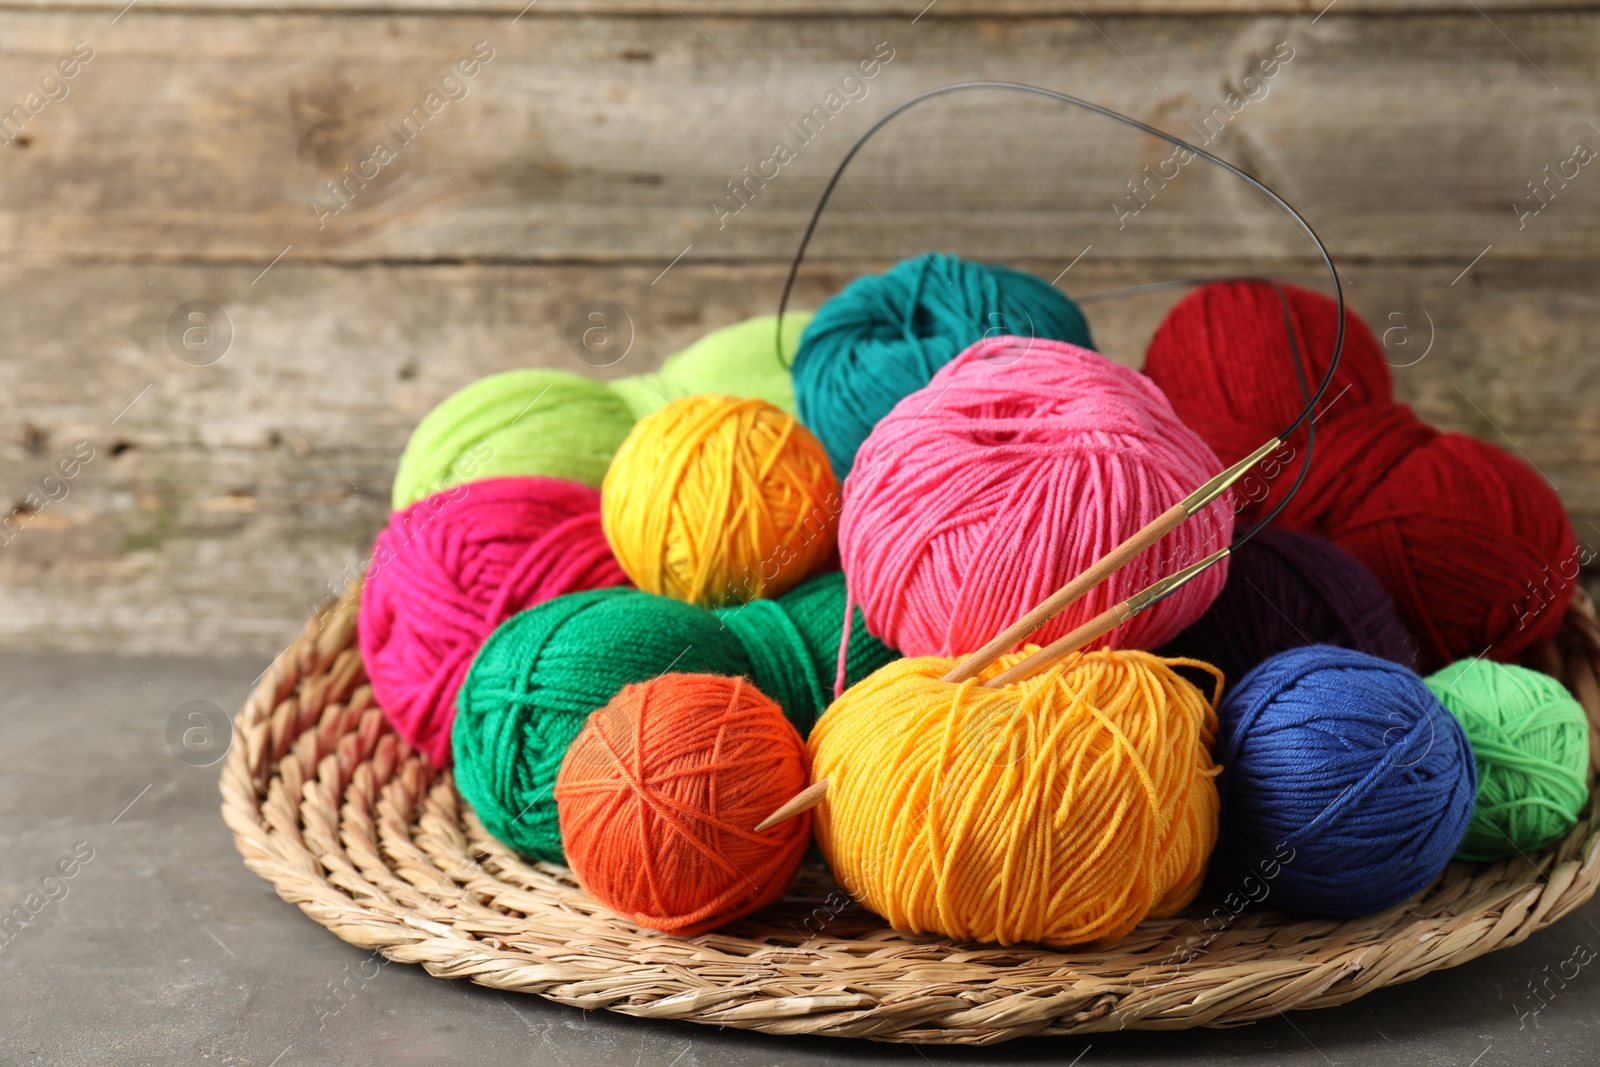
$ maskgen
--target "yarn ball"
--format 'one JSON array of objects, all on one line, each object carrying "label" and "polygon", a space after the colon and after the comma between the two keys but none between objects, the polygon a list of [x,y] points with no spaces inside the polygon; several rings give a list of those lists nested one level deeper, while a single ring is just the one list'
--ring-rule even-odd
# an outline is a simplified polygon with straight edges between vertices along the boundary
[{"label": "yarn ball", "polygon": [[780,357],[776,315],[758,316],[715,331],[665,360],[658,372],[614,380],[610,386],[627,404],[635,419],[642,419],[681,399],[712,392],[763,400],[789,413],[796,411],[789,361],[794,359],[803,330],[811,318],[811,312],[799,311],[784,314]]},{"label": "yarn ball", "polygon": [[[453,739],[456,785],[493,835],[523,856],[562,863],[563,853],[553,789],[563,755],[589,715],[626,687],[673,671],[748,677],[780,706],[803,737],[831,698],[845,605],[844,576],[834,571],[777,598],[713,612],[675,600],[617,587],[555,598],[507,620],[486,642],[460,690]],[[850,685],[898,656],[866,633],[858,611],[850,641],[846,680]]]},{"label": "yarn ball", "polygon": [[[1364,323],[1347,310],[1345,350],[1335,379],[1320,406],[1314,454],[1306,481],[1276,521],[1329,538],[1365,564],[1394,598],[1403,621],[1419,641],[1422,665],[1429,668],[1484,654],[1505,662],[1553,639],[1573,593],[1579,558],[1575,533],[1556,493],[1530,465],[1482,441],[1432,429],[1392,398],[1392,383],[1382,347]],[[1282,303],[1271,285],[1241,281],[1209,284],[1176,304],[1151,340],[1144,371],[1167,393],[1179,415],[1211,445],[1225,464],[1235,462],[1286,427],[1303,405],[1290,357]],[[1320,381],[1332,353],[1338,310],[1331,298],[1284,285],[1308,381]],[[1235,488],[1249,501],[1241,516],[1252,520],[1282,498],[1298,471],[1306,437],[1301,430],[1288,442],[1295,455],[1282,463],[1277,477],[1248,476]]]},{"label": "yarn ball", "polygon": [[1450,860],[1470,822],[1477,782],[1472,751],[1463,729],[1415,673],[1392,662],[1352,650],[1316,645],[1282,652],[1252,670],[1221,704],[1218,760],[1225,769],[1220,783],[1224,824],[1216,861],[1227,878],[1242,879],[1271,865],[1267,897],[1276,907],[1342,918],[1368,914],[1402,902],[1430,884]]},{"label": "yarn ball", "polygon": [[[979,342],[941,369],[926,388],[900,401],[867,438],[845,487],[839,539],[842,563],[870,631],[909,656],[958,656],[973,651],[1222,469],[1209,447],[1179,421],[1163,395],[1143,376],[1086,349],[1054,341],[999,336]],[[1233,515],[1224,495],[1044,626],[1032,639],[1042,646],[1159,579],[1230,543]],[[1198,619],[1223,587],[1227,572],[1226,558],[1091,646],[1156,648]]]},{"label": "yarn ball", "polygon": [[376,701],[399,735],[438,766],[448,765],[456,694],[479,648],[498,624],[529,606],[566,593],[622,584],[626,581],[601,533],[598,492],[585,486],[547,478],[496,478],[453,487],[392,514],[388,526],[377,535],[361,596],[357,630],[363,661]]},{"label": "yarn ball", "polygon": [[819,442],[791,416],[765,401],[708,394],[679,401],[640,421],[622,443],[602,484],[602,519],[606,535],[624,570],[640,589],[709,607],[780,594],[806,578],[831,556],[835,543],[840,491]]},{"label": "yarn ball", "polygon": [[[898,929],[1005,945],[1030,941],[1062,946],[1125,936],[1144,916],[1171,916],[1195,898],[1218,832],[1217,768],[1208,752],[1217,728],[1214,707],[1199,690],[1150,653],[1108,650],[1074,655],[1033,678],[996,689],[941,681],[954,662],[934,657],[894,662],[849,690],[821,717],[809,741],[814,776],[830,782],[814,823],[818,843],[842,886]],[[989,677],[1021,657],[1009,653],[988,669]]]},{"label": "yarn ball", "polygon": [[1326,539],[1270,526],[1231,553],[1230,571],[1222,591],[1202,617],[1157,652],[1163,656],[1199,659],[1220,668],[1230,687],[1261,662],[1282,651],[1317,643],[1351,648],[1415,669],[1417,645],[1401,622],[1391,597],[1359,561]]},{"label": "yarn ball", "polygon": [[837,475],[848,475],[858,450],[873,428],[904,397],[924,387],[941,367],[981,338],[1003,334],[1053,339],[1092,348],[1090,329],[1077,305],[1053,286],[1032,274],[943,254],[929,254],[902,261],[883,274],[860,276],[818,309],[802,336],[792,370],[799,417],[822,440]]},{"label": "yarn ball", "polygon": [[604,708],[593,713],[562,760],[555,791],[568,861],[581,887],[596,900],[643,927],[683,936],[704,932],[755,911],[783,895],[810,841],[809,812],[757,833],[753,827],[808,783],[809,762],[803,741],[776,705],[745,679],[699,674],[669,674],[622,689]]},{"label": "yarn ball", "polygon": [[1555,678],[1520,667],[1477,660],[1454,663],[1425,679],[1427,686],[1460,722],[1472,746],[1478,777],[1476,801],[1470,824],[1455,856],[1473,861],[1491,861],[1536,851],[1559,840],[1574,826],[1588,798],[1590,755],[1589,723],[1583,708]]},{"label": "yarn ball", "polygon": [[[713,390],[764,399],[789,412],[794,409],[789,370],[775,352],[776,316],[762,316],[715,331],[665,361],[657,372],[606,382],[555,369],[514,370],[477,380],[446,399],[421,420],[402,454],[392,492],[392,506],[397,510],[433,493],[465,481],[505,475],[538,475],[571,480],[599,488],[613,456],[635,422],[677,399]],[[783,352],[787,358],[796,352],[809,312],[793,312],[784,318]]]},{"label": "yarn ball", "polygon": [[399,461],[391,500],[396,511],[427,495],[470,480],[511,475],[540,475],[599,487],[612,458],[635,422],[624,401],[606,384],[556,369],[506,371],[477,380],[446,399],[425,416],[412,434]]}]

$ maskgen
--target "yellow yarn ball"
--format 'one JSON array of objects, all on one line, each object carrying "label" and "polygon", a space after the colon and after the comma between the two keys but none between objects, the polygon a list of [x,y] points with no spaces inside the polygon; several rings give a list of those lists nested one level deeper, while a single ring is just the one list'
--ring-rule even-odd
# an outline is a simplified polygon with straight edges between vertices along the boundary
[{"label": "yellow yarn ball", "polygon": [[[956,661],[932,657],[896,661],[851,688],[820,718],[809,740],[814,778],[830,782],[814,823],[816,838],[841,885],[898,929],[1005,945],[1028,941],[1063,946],[1124,937],[1142,918],[1175,915],[1199,890],[1218,832],[1219,799],[1210,749],[1218,729],[1214,703],[1170,666],[1194,661],[1165,660],[1142,651],[1102,650],[1073,656],[1033,678],[997,689],[940,680]],[[1021,659],[1011,653],[984,672],[990,677]]]},{"label": "yellow yarn ball", "polygon": [[791,415],[762,400],[706,395],[680,400],[638,422],[623,443],[603,480],[601,505],[603,528],[617,559],[635,585],[649,592],[709,607],[779,595],[811,574],[834,551],[840,491],[821,443]]}]

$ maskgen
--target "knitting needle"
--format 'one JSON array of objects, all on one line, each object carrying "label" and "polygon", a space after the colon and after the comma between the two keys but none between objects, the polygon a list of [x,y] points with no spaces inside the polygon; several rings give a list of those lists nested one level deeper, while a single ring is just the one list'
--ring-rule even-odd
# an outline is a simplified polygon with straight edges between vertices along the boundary
[{"label": "knitting needle", "polygon": [[[1111,608],[984,684],[996,688],[1027,678],[1052,665],[1173,592],[1186,582],[1229,553],[1230,549],[1225,547],[1202,560],[1159,581]],[[822,778],[789,799],[755,827],[757,833],[821,804],[828,790],[828,779]]]},{"label": "knitting needle", "polygon": [[[1207,482],[1157,517],[946,674],[942,680],[958,684],[981,672],[1001,654],[1032,633],[1215,499],[1283,443],[1275,437]],[[987,687],[997,687],[1032,676],[1123,623],[1166,596],[1228,554],[1231,549],[1225,548],[1155,583],[1110,608],[986,683]],[[828,780],[824,777],[791,798],[755,827],[758,832],[819,805],[826,796]]]},{"label": "knitting needle", "polygon": [[[1282,442],[1275,437],[1207,482],[1146,525],[949,671],[944,677],[946,682],[959,683],[979,674],[999,656],[1033,633],[1223,493],[1266,456],[1281,446]],[[1127,602],[1111,609],[1080,629],[1097,624],[1124,606]],[[1125,617],[1084,639],[1083,643],[1098,637],[1126,619]]]},{"label": "knitting needle", "polygon": [[1038,650],[1000,674],[982,683],[985,687],[998,688],[1031,677],[1105,634],[1165,597],[1231,552],[1231,547],[1224,547],[1195,563],[1156,582],[1064,635],[1044,648]]},{"label": "knitting needle", "polygon": [[791,818],[817,805],[825,796],[828,785],[828,779],[822,778],[791,798],[754,827],[755,832],[761,832],[772,826]]}]

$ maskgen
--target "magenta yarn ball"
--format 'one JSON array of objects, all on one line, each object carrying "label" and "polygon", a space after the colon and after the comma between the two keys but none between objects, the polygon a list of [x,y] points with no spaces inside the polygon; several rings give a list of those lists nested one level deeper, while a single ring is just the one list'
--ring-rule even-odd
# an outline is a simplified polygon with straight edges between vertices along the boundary
[{"label": "magenta yarn ball", "polygon": [[482,644],[502,621],[533,605],[567,593],[628,584],[601,531],[598,491],[577,483],[541,477],[505,477],[457,484],[392,514],[388,526],[377,536],[362,592],[358,621],[360,647],[375,699],[397,732],[438,767],[449,764],[456,693]]},{"label": "magenta yarn ball", "polygon": [[[978,341],[936,373],[926,387],[902,399],[869,435],[845,484],[839,539],[842,565],[870,632],[907,656],[959,656],[974,650],[1222,469],[1220,461],[1200,437],[1180,422],[1163,393],[1142,375],[1087,349],[1056,341],[1005,336]],[[1050,622],[1029,640],[1044,645],[1146,586],[1230,543],[1234,525],[1230,499],[1224,495]],[[1198,619],[1222,589],[1227,574],[1226,559],[1089,647],[1155,648]]]}]

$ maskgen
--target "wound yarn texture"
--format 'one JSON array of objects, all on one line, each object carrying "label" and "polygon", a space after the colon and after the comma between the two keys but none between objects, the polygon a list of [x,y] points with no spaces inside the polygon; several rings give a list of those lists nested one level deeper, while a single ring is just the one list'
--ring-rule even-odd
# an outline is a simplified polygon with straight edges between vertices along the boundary
[{"label": "wound yarn texture", "polygon": [[512,475],[543,476],[599,487],[613,455],[635,422],[626,405],[606,384],[561,370],[513,370],[479,379],[447,398],[424,417],[412,434],[398,464],[391,502],[396,511],[427,495],[472,480]]},{"label": "wound yarn texture", "polygon": [[[580,593],[547,601],[506,621],[487,641],[460,689],[453,735],[456,785],[491,833],[521,855],[562,863],[563,852],[553,791],[562,756],[590,713],[603,706],[624,687],[670,672],[746,676],[779,705],[803,737],[829,700],[844,616],[844,576],[832,571],[778,598],[714,612],[671,599],[622,588]],[[858,614],[849,646],[848,677],[853,683],[898,656],[865,632]]]},{"label": "wound yarn texture", "polygon": [[637,423],[619,449],[602,486],[602,523],[620,564],[640,589],[708,607],[782,594],[816,571],[833,554],[839,505],[839,490],[820,444],[795,418],[767,402],[713,394],[680,400]]},{"label": "wound yarn texture", "polygon": [[780,357],[776,315],[759,316],[713,331],[683,350],[667,358],[658,371],[614,380],[609,385],[624,400],[636,420],[645,418],[676,401],[701,394],[716,393],[763,400],[790,414],[796,410],[789,368],[799,346],[800,335],[811,319],[811,312],[797,311],[784,314]]},{"label": "wound yarn texture", "polygon": [[1250,670],[1278,652],[1313,644],[1334,645],[1365,652],[1415,669],[1417,658],[1416,642],[1406,630],[1389,595],[1360,562],[1324,538],[1270,526],[1231,553],[1228,577],[1220,595],[1202,617],[1159,650],[1158,655],[1199,659],[1220,668],[1230,689]]},{"label": "wound yarn texture", "polygon": [[[657,372],[606,382],[556,369],[514,370],[478,379],[450,396],[426,415],[414,431],[399,462],[392,493],[392,507],[397,510],[429,494],[472,479],[511,475],[547,476],[599,487],[618,448],[636,421],[683,397],[714,391],[764,399],[787,411],[794,411],[789,368],[777,358],[775,316],[763,316],[717,330],[666,360]],[[785,316],[783,350],[792,357],[810,313],[796,312]]]},{"label": "wound yarn texture", "polygon": [[1576,823],[1589,796],[1590,726],[1583,708],[1557,679],[1528,669],[1479,659],[1455,662],[1425,679],[1426,684],[1461,724],[1471,744],[1476,763],[1478,786],[1472,819],[1456,853],[1460,859],[1490,861],[1538,851],[1563,837]]},{"label": "wound yarn texture", "polygon": [[792,370],[799,417],[822,441],[839,478],[848,475],[859,447],[876,424],[903,398],[925,386],[940,368],[980,338],[1004,334],[1053,339],[1092,348],[1089,326],[1075,303],[1041,278],[1008,268],[935,253],[901,261],[884,274],[860,276],[820,307],[802,335]]},{"label": "wound yarn texture", "polygon": [[565,753],[554,790],[568,863],[588,895],[643,927],[686,937],[715,928],[775,901],[788,887],[811,839],[809,812],[757,833],[753,827],[808,782],[809,761],[804,744],[781,710],[745,679],[711,675],[669,674],[624,689],[591,717]]},{"label": "wound yarn texture", "polygon": [[[1384,350],[1365,323],[1347,310],[1345,347],[1337,375],[1319,409],[1313,458],[1307,480],[1276,521],[1281,525],[1326,536],[1368,567],[1394,599],[1428,670],[1483,653],[1505,662],[1553,639],[1572,596],[1579,563],[1576,537],[1559,497],[1529,464],[1473,437],[1433,430],[1395,400]],[[1282,304],[1272,285],[1240,281],[1205,285],[1170,310],[1149,345],[1144,371],[1167,393],[1179,415],[1209,443],[1224,463],[1235,462],[1284,429],[1304,405],[1293,370]],[[1335,301],[1316,293],[1284,285],[1307,379],[1319,382],[1331,357],[1338,319]],[[1247,496],[1242,518],[1253,519],[1279,500],[1295,479],[1305,441],[1303,429],[1287,443],[1294,452],[1271,481],[1246,478],[1234,490]]]},{"label": "wound yarn texture", "polygon": [[437,766],[448,766],[456,693],[481,645],[498,624],[529,606],[572,592],[626,583],[600,529],[598,493],[585,486],[550,478],[494,478],[456,486],[394,513],[376,539],[361,596],[357,634],[375,700],[398,733]]},{"label": "wound yarn texture", "polygon": [[[1036,677],[998,689],[940,680],[954,662],[941,658],[909,659],[890,664],[846,692],[819,720],[809,742],[815,778],[827,778],[830,786],[814,823],[817,841],[842,886],[899,930],[1008,945],[1023,942],[1069,945],[1126,935],[1143,917],[1174,915],[1198,892],[1218,830],[1217,768],[1210,754],[1217,719],[1209,699],[1162,660],[1147,653],[1107,650],[1073,655]],[[984,673],[989,678],[1021,657],[1004,655]]]},{"label": "wound yarn texture", "polygon": [[[1162,393],[1140,374],[1073,344],[1000,336],[979,342],[942,368],[925,388],[903,399],[871,432],[846,483],[839,542],[842,564],[870,631],[909,656],[959,656],[974,650],[1222,469],[1212,449],[1179,421]],[[1157,580],[1229,544],[1234,527],[1229,501],[1225,494],[1051,621],[1029,640],[1044,645]],[[1162,644],[1199,618],[1223,587],[1228,567],[1225,559],[1090,647],[1150,648]]]},{"label": "wound yarn texture", "polygon": [[1360,916],[1398,904],[1427,887],[1449,862],[1470,821],[1477,781],[1470,744],[1460,725],[1413,672],[1392,662],[1351,650],[1318,645],[1284,651],[1252,670],[1221,704],[1217,757],[1222,766],[1223,830],[1216,861],[1225,877],[1240,880],[1270,862],[1281,863],[1265,897],[1273,906],[1328,916]]}]

